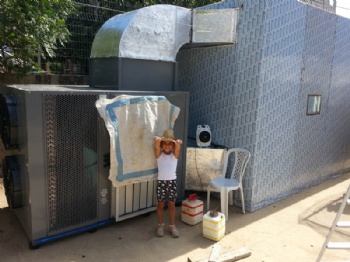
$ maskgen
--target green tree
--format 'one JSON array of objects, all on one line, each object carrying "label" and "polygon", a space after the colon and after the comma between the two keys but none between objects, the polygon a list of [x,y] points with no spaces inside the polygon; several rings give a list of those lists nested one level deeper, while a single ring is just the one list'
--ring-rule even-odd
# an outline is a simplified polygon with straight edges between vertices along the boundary
[{"label": "green tree", "polygon": [[0,0],[0,47],[1,55],[0,60],[2,72],[26,72],[40,67],[35,60],[39,52],[43,58],[55,56],[55,52],[59,46],[67,42],[69,38],[69,32],[66,26],[66,20],[69,15],[73,13],[75,9],[74,4],[71,0]]}]

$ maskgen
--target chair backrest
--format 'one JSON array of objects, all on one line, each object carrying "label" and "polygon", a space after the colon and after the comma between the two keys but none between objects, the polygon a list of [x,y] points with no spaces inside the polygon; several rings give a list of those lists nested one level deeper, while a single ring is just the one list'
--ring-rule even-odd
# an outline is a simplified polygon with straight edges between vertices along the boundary
[{"label": "chair backrest", "polygon": [[234,153],[233,163],[231,163],[233,166],[231,173],[229,178],[233,178],[237,179],[241,182],[248,162],[251,156],[250,152],[248,150],[240,148],[232,148],[227,151],[224,158],[224,163],[222,176],[226,176],[227,169],[229,165],[228,161],[230,158],[231,153]]}]

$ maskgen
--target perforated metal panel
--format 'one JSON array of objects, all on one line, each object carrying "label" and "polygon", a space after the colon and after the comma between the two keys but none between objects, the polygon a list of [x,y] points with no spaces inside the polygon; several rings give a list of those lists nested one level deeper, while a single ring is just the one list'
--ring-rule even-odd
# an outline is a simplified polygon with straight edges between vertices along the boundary
[{"label": "perforated metal panel", "polygon": [[[18,115],[18,141],[20,150],[16,150],[15,156],[21,169],[21,196],[20,208],[13,209],[29,239],[31,246],[35,246],[85,231],[94,229],[116,221],[122,220],[153,211],[156,207],[156,199],[154,195],[154,181],[142,182],[132,185],[128,185],[116,192],[108,178],[109,172],[109,167],[105,165],[105,155],[110,152],[110,137],[107,129],[96,108],[95,104],[101,95],[113,97],[119,95],[129,94],[138,95],[159,95],[166,96],[171,103],[181,108],[174,130],[178,137],[186,143],[187,132],[188,92],[143,92],[105,91],[82,86],[41,85],[0,85],[4,94],[9,94],[15,98]],[[184,181],[186,152],[184,144],[178,166],[178,194],[179,198],[184,198]]]},{"label": "perforated metal panel", "polygon": [[98,187],[97,183],[98,179],[97,149],[98,131],[97,112],[94,104],[97,99],[96,95],[44,95],[45,115],[47,155],[49,216],[49,232],[57,231],[97,220],[98,212],[98,200],[97,196],[98,192]]}]

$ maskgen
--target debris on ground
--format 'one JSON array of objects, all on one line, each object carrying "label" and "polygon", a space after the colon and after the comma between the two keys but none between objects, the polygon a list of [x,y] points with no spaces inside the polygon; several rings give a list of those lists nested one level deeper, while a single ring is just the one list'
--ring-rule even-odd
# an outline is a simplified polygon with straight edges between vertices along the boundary
[{"label": "debris on ground", "polygon": [[209,257],[209,258],[196,261],[192,261],[189,257],[187,262],[230,262],[237,261],[244,258],[251,256],[251,252],[248,248],[244,247],[231,251],[226,252],[221,254],[220,253],[221,246],[217,243],[213,245],[211,253]]}]

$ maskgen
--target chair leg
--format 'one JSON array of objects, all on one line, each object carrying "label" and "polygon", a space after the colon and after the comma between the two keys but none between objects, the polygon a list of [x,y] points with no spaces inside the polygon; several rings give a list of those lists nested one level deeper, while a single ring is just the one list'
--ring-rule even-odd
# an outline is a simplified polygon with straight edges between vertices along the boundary
[{"label": "chair leg", "polygon": [[221,210],[221,212],[225,215],[225,219],[227,222],[228,218],[228,201],[227,203],[228,197],[228,193],[223,190],[221,190],[220,193]]},{"label": "chair leg", "polygon": [[242,212],[244,215],[245,211],[245,207],[244,198],[243,189],[241,186],[240,188],[241,201],[242,207]]},{"label": "chair leg", "polygon": [[210,186],[208,186],[207,189],[207,211],[211,210],[210,209]]},{"label": "chair leg", "polygon": [[228,219],[229,203],[230,202],[229,198],[231,194],[229,193],[232,191],[228,191],[227,193],[226,191],[226,201],[225,205],[226,207],[226,212],[225,216],[227,222]]},{"label": "chair leg", "polygon": [[234,204],[233,199],[233,192],[235,191],[230,191],[228,197],[228,205],[233,205]]}]

